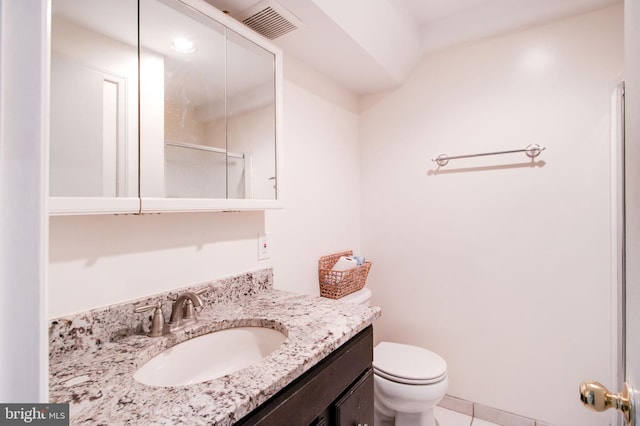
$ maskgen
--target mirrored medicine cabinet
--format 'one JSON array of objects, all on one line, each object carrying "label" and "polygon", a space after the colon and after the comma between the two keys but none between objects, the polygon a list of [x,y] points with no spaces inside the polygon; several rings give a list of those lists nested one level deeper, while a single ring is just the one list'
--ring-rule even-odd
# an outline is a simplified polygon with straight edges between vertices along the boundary
[{"label": "mirrored medicine cabinet", "polygon": [[236,21],[201,0],[52,0],[50,110],[50,213],[56,214],[121,213],[260,209],[281,207],[280,162],[281,144],[281,53],[277,48]]}]

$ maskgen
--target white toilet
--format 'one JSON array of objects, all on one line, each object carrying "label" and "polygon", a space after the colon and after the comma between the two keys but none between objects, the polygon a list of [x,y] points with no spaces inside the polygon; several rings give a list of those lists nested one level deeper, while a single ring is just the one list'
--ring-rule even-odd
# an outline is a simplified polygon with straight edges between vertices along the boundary
[{"label": "white toilet", "polygon": [[[448,388],[447,365],[443,358],[435,353],[420,347],[403,344],[387,342],[380,342],[375,346],[373,357],[375,412],[375,425],[393,425],[395,420],[395,426],[435,426],[434,409],[436,405],[444,396]],[[371,292],[367,287],[344,297],[338,301],[350,303],[368,305],[371,297]]]}]

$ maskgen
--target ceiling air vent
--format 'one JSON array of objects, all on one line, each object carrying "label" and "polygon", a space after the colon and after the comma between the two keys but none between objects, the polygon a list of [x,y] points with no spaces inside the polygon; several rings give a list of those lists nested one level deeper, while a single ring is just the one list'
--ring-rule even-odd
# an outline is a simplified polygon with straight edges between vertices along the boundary
[{"label": "ceiling air vent", "polygon": [[272,40],[299,28],[303,25],[301,21],[281,5],[273,0],[263,0],[251,7],[234,15],[234,18],[265,37]]}]

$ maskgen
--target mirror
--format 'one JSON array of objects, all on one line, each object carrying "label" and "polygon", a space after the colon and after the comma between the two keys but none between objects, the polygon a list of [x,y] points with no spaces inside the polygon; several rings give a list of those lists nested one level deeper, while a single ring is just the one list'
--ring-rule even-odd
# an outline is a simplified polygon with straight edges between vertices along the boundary
[{"label": "mirror", "polygon": [[276,142],[275,79],[274,54],[266,50],[236,33],[227,29],[227,150],[237,155],[227,157],[228,184],[227,193],[229,198],[276,199]]},{"label": "mirror", "polygon": [[128,0],[53,0],[52,5],[50,108],[50,195],[60,197],[138,197],[138,79],[137,2]]},{"label": "mirror", "polygon": [[222,25],[210,17],[180,2],[168,0],[140,0],[140,111],[142,160],[141,167],[141,192],[143,197],[169,198],[242,199],[276,200],[275,55]]},{"label": "mirror", "polygon": [[[56,205],[49,208],[55,214],[193,210],[196,200],[200,209],[264,208],[279,205],[276,175],[276,67],[280,70],[281,60],[276,48],[263,42],[242,25],[201,0],[52,0],[50,171],[50,194]],[[205,200],[223,200],[227,203],[204,203]],[[182,199],[180,203],[166,201]]]}]

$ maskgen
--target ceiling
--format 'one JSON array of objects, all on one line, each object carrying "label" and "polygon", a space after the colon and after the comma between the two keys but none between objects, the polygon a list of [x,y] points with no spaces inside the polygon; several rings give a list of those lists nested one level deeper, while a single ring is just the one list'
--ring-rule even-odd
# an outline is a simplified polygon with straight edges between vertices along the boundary
[{"label": "ceiling", "polygon": [[587,12],[622,2],[622,0],[348,0],[205,0],[210,4],[234,16],[261,1],[277,2],[303,22],[301,27],[274,40],[280,48],[332,78],[356,94],[372,93],[401,85],[421,57],[428,53],[458,44],[492,36]]}]

